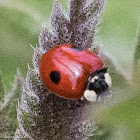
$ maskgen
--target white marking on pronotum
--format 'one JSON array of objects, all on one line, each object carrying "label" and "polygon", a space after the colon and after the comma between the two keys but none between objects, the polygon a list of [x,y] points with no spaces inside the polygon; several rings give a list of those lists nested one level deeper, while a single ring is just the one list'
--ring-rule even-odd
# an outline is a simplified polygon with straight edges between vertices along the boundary
[{"label": "white marking on pronotum", "polygon": [[95,91],[91,90],[85,90],[84,95],[85,99],[91,102],[96,102],[97,100],[97,95]]},{"label": "white marking on pronotum", "polygon": [[94,76],[91,80],[91,82],[93,82],[94,84],[95,80],[98,80],[98,76]]},{"label": "white marking on pronotum", "polygon": [[104,74],[105,80],[105,81],[110,88],[112,85],[112,81],[111,76],[107,73]]}]

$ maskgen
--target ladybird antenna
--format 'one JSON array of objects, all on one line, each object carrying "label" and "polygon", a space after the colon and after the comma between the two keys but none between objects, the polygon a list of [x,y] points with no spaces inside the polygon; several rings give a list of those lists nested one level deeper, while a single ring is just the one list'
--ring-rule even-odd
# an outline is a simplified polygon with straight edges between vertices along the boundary
[{"label": "ladybird antenna", "polygon": [[105,67],[102,69],[106,69],[107,72],[110,68],[111,67],[109,67]]},{"label": "ladybird antenna", "polygon": [[104,67],[108,70],[106,71],[110,70],[110,67]]},{"label": "ladybird antenna", "polygon": [[108,71],[109,67],[105,67],[97,70],[92,74],[94,75],[94,73],[97,74],[99,74],[101,72],[106,73]]}]

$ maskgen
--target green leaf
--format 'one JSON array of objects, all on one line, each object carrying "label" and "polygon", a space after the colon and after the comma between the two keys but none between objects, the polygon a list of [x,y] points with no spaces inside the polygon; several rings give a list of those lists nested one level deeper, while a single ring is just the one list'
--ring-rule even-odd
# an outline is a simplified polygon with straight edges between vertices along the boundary
[{"label": "green leaf", "polygon": [[105,5],[103,13],[101,16],[102,21],[100,25],[98,26],[102,28],[101,29],[100,32],[96,34],[100,42],[101,41],[103,45],[102,49],[105,53],[106,52],[110,55],[118,70],[124,75],[125,75],[126,79],[130,80],[132,75],[133,62],[134,56],[135,47],[136,39],[136,31],[138,28],[139,19],[140,13],[139,15],[140,7],[140,1],[136,0],[132,2],[132,0],[108,0]]},{"label": "green leaf", "polygon": [[140,90],[140,81],[139,83],[140,79],[140,27],[138,31],[137,42],[135,51],[134,58],[133,73],[133,81],[134,83],[133,84],[135,88]]},{"label": "green leaf", "polygon": [[132,99],[114,107],[113,107],[107,111],[102,114],[103,118],[102,123],[104,127],[104,129],[103,130],[107,132],[107,131],[110,132],[108,140],[114,139],[125,140],[130,140],[135,139],[135,140],[139,139],[140,135],[140,108],[139,110],[140,104],[140,96],[137,96],[133,98]]},{"label": "green leaf", "polygon": [[[35,43],[34,40],[38,38],[37,37],[34,30],[34,27],[28,27],[31,26],[32,26],[33,22],[35,22],[35,21],[31,16],[26,14],[27,13],[22,12],[17,9],[14,9],[0,6],[0,17],[2,21],[3,22],[0,22],[1,37],[0,40],[0,65],[2,73],[3,79],[3,83],[5,87],[5,91],[7,92],[11,90],[11,86],[10,83],[13,82],[14,78],[14,76],[16,73],[17,67],[21,69],[22,67],[22,71],[23,75],[25,75],[27,70],[27,63],[31,63],[31,56],[32,50],[29,46],[30,43]],[[31,24],[27,26],[27,22]]]}]

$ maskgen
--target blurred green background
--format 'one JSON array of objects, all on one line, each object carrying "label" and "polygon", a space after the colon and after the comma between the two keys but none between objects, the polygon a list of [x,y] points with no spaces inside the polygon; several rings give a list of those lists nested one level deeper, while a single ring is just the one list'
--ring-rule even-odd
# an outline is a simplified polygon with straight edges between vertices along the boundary
[{"label": "blurred green background", "polygon": [[[33,51],[29,44],[36,46],[38,43],[38,37],[43,23],[45,22],[46,26],[50,29],[50,16],[53,4],[53,1],[49,0],[9,0],[0,0],[0,60],[0,70],[2,74],[2,81],[5,88],[5,92],[10,91],[12,83],[16,74],[18,67],[22,73],[25,78],[27,70],[27,63],[32,64],[32,59]],[[102,49],[109,58],[111,58],[116,68],[129,82],[129,83],[133,84],[132,78],[133,66],[134,53],[135,51],[137,38],[136,37],[136,33],[138,29],[140,14],[140,0],[116,0],[107,0],[105,5],[104,10],[101,16],[101,23],[97,26],[101,29],[96,35],[95,43],[100,45],[101,43]],[[140,93],[135,91],[129,94],[137,95],[133,98],[123,102],[118,105],[115,105],[103,112],[101,116],[106,129],[106,134],[109,130],[109,135],[105,139],[122,140],[129,140],[136,139],[136,140],[140,138],[140,96],[136,93]],[[67,6],[69,1],[63,0],[59,0],[62,4],[64,8],[65,12],[69,12]],[[116,82],[120,82],[117,78]],[[119,94],[123,96],[123,92]],[[118,89],[117,95],[120,89]]]}]

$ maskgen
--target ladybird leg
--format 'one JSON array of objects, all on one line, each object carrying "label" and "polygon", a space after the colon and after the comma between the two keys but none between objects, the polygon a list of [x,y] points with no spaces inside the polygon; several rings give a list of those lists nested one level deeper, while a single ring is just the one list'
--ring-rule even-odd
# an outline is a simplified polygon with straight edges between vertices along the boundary
[{"label": "ladybird leg", "polygon": [[93,47],[93,52],[98,55],[100,52],[100,46],[98,44],[94,49]]},{"label": "ladybird leg", "polygon": [[85,90],[84,95],[85,99],[91,102],[96,102],[97,100],[97,96],[99,95],[95,94],[97,93],[92,90]]}]

